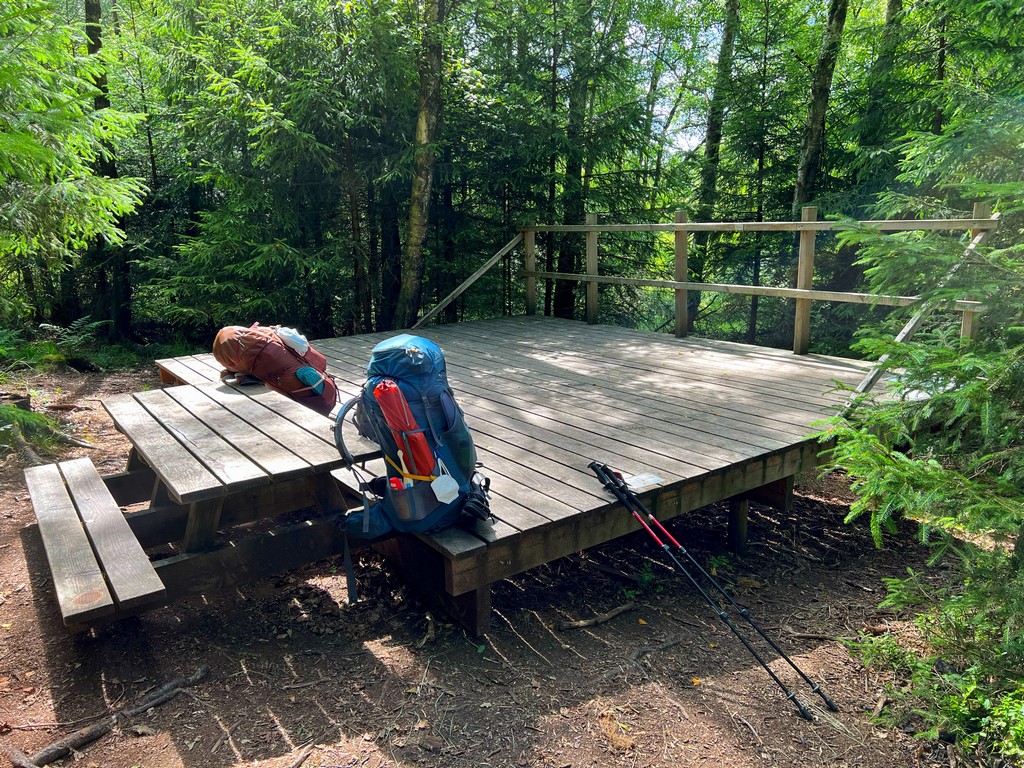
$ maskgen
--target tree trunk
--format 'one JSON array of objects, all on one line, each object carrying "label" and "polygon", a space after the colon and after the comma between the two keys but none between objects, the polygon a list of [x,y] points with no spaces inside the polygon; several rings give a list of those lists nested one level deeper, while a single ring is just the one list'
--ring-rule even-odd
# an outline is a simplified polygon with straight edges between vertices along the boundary
[{"label": "tree trunk", "polygon": [[[585,217],[585,207],[583,195],[582,176],[583,165],[580,146],[582,95],[577,83],[570,83],[569,114],[565,171],[563,224],[582,224]],[[574,273],[578,271],[581,259],[581,239],[579,233],[564,233],[560,239],[557,264],[557,271],[564,273]],[[554,288],[553,315],[571,319],[574,314],[576,281],[557,280]]]},{"label": "tree trunk", "polygon": [[739,8],[739,0],[727,0],[722,35],[717,64],[715,81],[708,111],[706,134],[704,145],[704,158],[701,169],[701,180],[698,195],[696,215],[699,221],[709,221],[713,215],[717,192],[718,169],[728,91],[731,87],[735,39],[740,25]]},{"label": "tree trunk", "polygon": [[380,237],[380,283],[381,291],[380,308],[378,314],[378,330],[393,330],[396,326],[396,309],[401,283],[401,249],[398,216],[398,203],[391,188],[385,187],[382,191],[382,199],[380,205],[381,232]]},{"label": "tree trunk", "polygon": [[[561,47],[558,26],[558,0],[551,0],[552,26],[552,42],[550,66],[549,115],[553,130],[555,118],[558,113],[558,71]],[[548,222],[556,222],[557,184],[556,178],[558,163],[558,153],[553,147],[548,160]],[[549,272],[555,271],[556,235],[552,232],[547,232],[545,238],[545,270]],[[552,316],[554,311],[554,290],[553,281],[544,279],[544,316]]]},{"label": "tree trunk", "polygon": [[424,267],[423,248],[429,224],[429,212],[435,157],[433,146],[441,107],[442,27],[445,17],[444,0],[425,0],[423,36],[419,61],[419,90],[414,163],[405,258],[402,268],[400,289],[395,316],[396,324],[401,327],[409,327],[414,324],[420,308]]},{"label": "tree trunk", "polygon": [[[756,210],[755,221],[764,221],[764,178],[766,158],[766,131],[762,130],[758,147],[757,174],[755,185],[756,203]],[[751,285],[760,286],[762,259],[762,248],[763,232],[757,231],[754,238],[754,255],[752,268]],[[756,344],[759,306],[759,296],[752,295],[746,339],[749,344]],[[766,91],[767,84],[762,77],[761,87],[762,97]]]},{"label": "tree trunk", "polygon": [[792,208],[794,219],[799,219],[801,207],[815,195],[822,160],[825,131],[825,118],[829,101],[832,81],[840,50],[849,0],[830,0],[827,23],[823,35],[821,47],[812,78],[810,102],[802,136]]},{"label": "tree trunk", "polygon": [[[563,224],[583,224],[585,216],[585,205],[582,173],[584,167],[583,146],[589,76],[588,67],[583,57],[573,56],[573,70],[568,81],[568,94],[565,163]],[[564,273],[577,273],[581,264],[583,240],[578,233],[566,233],[561,237],[558,255],[558,271]],[[554,316],[572,319],[574,314],[575,292],[578,281],[558,280],[554,289],[553,310]],[[592,6],[586,5],[581,14],[580,51],[586,50],[593,35]]]},{"label": "tree trunk", "polygon": [[[729,101],[728,96],[731,87],[735,41],[740,25],[740,15],[739,0],[726,0],[722,36],[719,51],[714,85],[709,105],[696,213],[697,221],[706,222],[712,219],[717,198],[717,184],[725,111]],[[705,268],[710,237],[707,232],[697,232],[694,237],[694,247],[688,262],[689,271],[694,280],[706,280]],[[692,290],[688,296],[689,303],[688,314],[689,331],[693,331],[693,323],[697,318],[700,301],[700,293]]]},{"label": "tree trunk", "polygon": [[381,239],[380,232],[381,223],[377,201],[376,190],[372,181],[367,181],[366,188],[367,248],[366,264],[368,287],[368,295],[366,299],[368,306],[364,307],[364,318],[368,321],[374,318],[374,302],[376,298],[376,324],[372,325],[368,322],[366,327],[381,330],[380,313],[382,309],[382,305],[378,291],[382,280],[381,275],[382,271],[380,245]]},{"label": "tree trunk", "polygon": [[[946,76],[946,68],[947,46],[946,30],[948,19],[944,17],[941,21],[939,26],[940,32],[938,43],[936,73],[936,83],[941,85],[936,89],[941,93]],[[940,101],[934,107],[931,131],[938,136],[942,133],[944,118],[943,109]]]},{"label": "tree trunk", "polygon": [[895,170],[896,159],[878,151],[891,139],[888,129],[891,119],[888,108],[893,90],[892,75],[901,32],[903,13],[903,0],[887,0],[885,21],[878,56],[871,66],[868,78],[868,90],[863,114],[861,118],[858,142],[862,157],[856,173],[857,185],[862,196],[871,196],[891,180]]},{"label": "tree trunk", "polygon": [[[131,289],[130,266],[125,249],[121,247],[112,248],[101,238],[97,238],[89,250],[89,259],[97,273],[97,286],[108,286],[108,290],[100,293],[99,299],[104,319],[112,321],[108,327],[108,340],[118,341],[129,337],[131,328]],[[101,0],[85,0],[85,18],[87,38],[87,51],[90,56],[98,56],[102,49]],[[101,66],[94,80],[97,91],[94,101],[94,110],[100,111],[110,107],[105,70]],[[119,177],[112,152],[108,149],[97,160],[97,174],[113,179]],[[109,282],[105,277],[109,273]]]},{"label": "tree trunk", "polygon": [[352,263],[353,267],[353,295],[355,305],[347,313],[352,319],[352,328],[354,333],[366,333],[372,330],[372,323],[370,288],[367,272],[366,262],[367,250],[363,242],[361,202],[359,184],[359,175],[356,170],[351,138],[347,137],[345,144],[345,174],[347,178]]},{"label": "tree trunk", "polygon": [[[442,248],[442,268],[440,272],[438,300],[450,294],[457,286],[459,282],[459,275],[456,269],[456,251],[454,238],[455,220],[453,184],[451,178],[451,173],[448,173],[442,189],[442,230],[441,234]],[[442,312],[446,323],[453,323],[458,321],[458,311],[461,300],[449,303]],[[450,168],[452,164],[452,152],[450,147],[446,147],[444,153],[444,163]]]}]

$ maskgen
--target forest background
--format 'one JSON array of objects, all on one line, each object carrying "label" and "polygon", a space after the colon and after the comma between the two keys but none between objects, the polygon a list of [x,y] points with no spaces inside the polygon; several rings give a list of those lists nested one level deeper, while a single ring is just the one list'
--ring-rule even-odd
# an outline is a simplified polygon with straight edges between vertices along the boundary
[{"label": "forest background", "polygon": [[[1014,548],[1024,520],[1021,447],[1024,317],[1019,243],[1024,195],[1024,10],[1017,0],[370,0],[116,0],[8,0],[0,12],[0,358],[7,376],[19,364],[61,359],[86,346],[94,364],[152,351],[156,344],[206,343],[220,325],[257,321],[299,326],[310,338],[406,327],[529,222],[579,224],[589,212],[608,222],[667,222],[681,209],[694,221],[798,219],[803,204],[815,204],[826,218],[968,217],[976,200],[993,206],[1003,219],[994,238],[963,264],[964,241],[941,234],[874,235],[852,225],[837,237],[819,235],[815,288],[919,295],[925,301],[969,295],[987,305],[978,341],[961,340],[956,323],[937,313],[910,344],[892,345],[892,334],[913,310],[815,304],[812,351],[878,357],[906,370],[904,384],[932,397],[863,406],[826,428],[837,441],[833,460],[849,473],[861,498],[850,516],[867,515],[880,543],[893,516],[911,514],[942,555],[959,554],[963,582],[936,593],[915,577],[891,585],[890,601],[920,601],[929,650],[915,655],[880,641],[865,641],[864,656],[899,665],[927,713],[928,734],[956,739],[966,751],[1024,755],[1022,555]],[[795,266],[792,236],[772,233],[697,235],[690,258],[691,280],[788,286]],[[787,347],[793,318],[788,301],[691,293],[695,333]],[[444,322],[523,311],[515,253],[444,312]],[[672,278],[672,240],[620,235],[603,237],[606,274]],[[602,320],[656,330],[672,327],[672,296],[653,289],[603,285]],[[538,260],[546,271],[579,271],[583,238],[548,234],[538,239]],[[545,290],[545,312],[572,317],[582,296],[567,283]]]}]

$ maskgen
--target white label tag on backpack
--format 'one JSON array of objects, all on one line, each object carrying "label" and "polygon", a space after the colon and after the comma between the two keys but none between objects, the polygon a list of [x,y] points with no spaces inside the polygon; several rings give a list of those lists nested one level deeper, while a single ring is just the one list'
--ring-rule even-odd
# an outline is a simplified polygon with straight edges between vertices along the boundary
[{"label": "white label tag on backpack", "polygon": [[439,502],[445,504],[453,502],[458,496],[459,492],[459,486],[457,481],[452,477],[440,456],[436,454],[437,458],[437,465],[439,472],[438,476],[431,481],[431,488]]},{"label": "white label tag on backpack", "polygon": [[452,502],[458,497],[459,491],[459,484],[451,475],[443,474],[436,477],[431,483],[431,488],[438,501],[442,503],[448,503]]}]

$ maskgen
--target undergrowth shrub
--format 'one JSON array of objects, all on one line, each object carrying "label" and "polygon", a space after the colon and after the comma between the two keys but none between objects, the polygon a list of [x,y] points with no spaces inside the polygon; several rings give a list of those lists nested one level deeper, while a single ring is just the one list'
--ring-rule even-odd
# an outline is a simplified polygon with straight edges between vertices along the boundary
[{"label": "undergrowth shrub", "polygon": [[879,720],[898,727],[912,727],[920,737],[954,742],[984,765],[1017,765],[1024,752],[1024,641],[1019,618],[1024,612],[1024,578],[1004,557],[984,552],[967,559],[962,582],[954,586],[930,587],[919,574],[909,570],[906,579],[887,579],[888,594],[881,606],[900,609],[911,607],[920,612],[915,620],[926,647],[913,647],[895,635],[865,636],[849,644],[866,665],[893,676],[886,692],[892,703]]}]

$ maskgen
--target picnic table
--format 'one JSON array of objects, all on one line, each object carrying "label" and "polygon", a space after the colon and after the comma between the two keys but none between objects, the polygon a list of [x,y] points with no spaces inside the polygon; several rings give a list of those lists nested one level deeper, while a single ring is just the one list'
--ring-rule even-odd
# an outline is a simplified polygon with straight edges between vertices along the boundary
[{"label": "picnic table", "polygon": [[[88,458],[26,469],[26,478],[65,623],[74,627],[112,620],[189,595],[209,592],[342,552],[345,542],[336,522],[354,502],[330,474],[342,466],[329,419],[262,385],[242,386],[217,381],[113,396],[101,402],[117,428],[131,441],[125,471],[102,478]],[[355,448],[362,459],[372,454],[376,448],[365,442]],[[250,523],[278,517],[266,530],[251,530]],[[313,511],[294,520],[281,517],[301,510]]]}]

